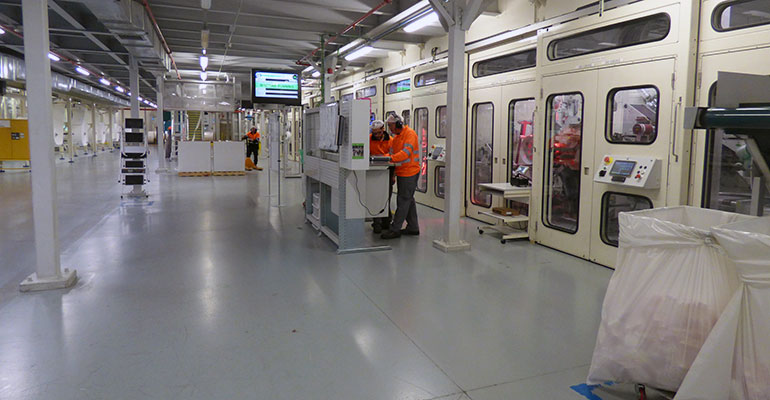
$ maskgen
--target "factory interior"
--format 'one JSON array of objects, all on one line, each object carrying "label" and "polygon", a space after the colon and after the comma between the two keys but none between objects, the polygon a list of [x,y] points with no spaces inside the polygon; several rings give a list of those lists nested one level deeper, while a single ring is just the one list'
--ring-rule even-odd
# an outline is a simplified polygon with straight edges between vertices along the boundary
[{"label": "factory interior", "polygon": [[0,0],[0,399],[624,400],[770,400],[770,45],[770,0]]}]

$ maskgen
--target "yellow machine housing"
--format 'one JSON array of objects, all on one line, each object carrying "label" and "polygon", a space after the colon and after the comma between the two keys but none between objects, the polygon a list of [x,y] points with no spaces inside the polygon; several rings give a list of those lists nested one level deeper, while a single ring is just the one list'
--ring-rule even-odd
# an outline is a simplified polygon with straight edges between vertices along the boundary
[{"label": "yellow machine housing", "polygon": [[25,119],[0,119],[0,161],[25,161],[30,159],[28,121]]}]

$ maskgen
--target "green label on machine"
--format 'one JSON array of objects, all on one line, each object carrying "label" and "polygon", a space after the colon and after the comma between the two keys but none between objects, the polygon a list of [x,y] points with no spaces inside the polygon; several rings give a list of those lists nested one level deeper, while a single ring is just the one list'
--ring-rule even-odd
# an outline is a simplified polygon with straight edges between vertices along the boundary
[{"label": "green label on machine", "polygon": [[364,159],[364,143],[352,143],[352,159],[356,160],[360,159]]}]

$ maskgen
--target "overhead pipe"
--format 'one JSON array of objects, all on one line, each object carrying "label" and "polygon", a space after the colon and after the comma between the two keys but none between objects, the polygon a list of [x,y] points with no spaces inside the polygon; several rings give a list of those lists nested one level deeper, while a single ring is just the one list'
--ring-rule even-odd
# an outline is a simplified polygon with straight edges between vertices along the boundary
[{"label": "overhead pipe", "polygon": [[367,18],[375,13],[385,6],[392,3],[394,0],[383,0],[381,3],[374,7],[362,16],[350,24],[343,30],[327,40],[321,46],[317,47],[307,55],[296,61],[297,65],[307,66],[312,65],[304,60],[311,58],[320,50],[322,46],[335,40],[357,26]]},{"label": "overhead pipe", "polygon": [[181,80],[181,74],[180,74],[174,59],[171,51],[159,27],[152,11],[147,0],[141,0],[144,7],[149,16],[154,28],[160,39],[163,45],[165,51],[169,57],[177,75],[177,78]]}]

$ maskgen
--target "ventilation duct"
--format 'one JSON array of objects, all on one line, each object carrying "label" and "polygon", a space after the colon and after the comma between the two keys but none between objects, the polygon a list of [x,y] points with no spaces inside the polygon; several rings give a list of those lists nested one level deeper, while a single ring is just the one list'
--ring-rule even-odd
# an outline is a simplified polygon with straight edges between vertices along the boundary
[{"label": "ventilation duct", "polygon": [[[55,72],[51,73],[52,90],[58,93],[85,96],[123,106],[129,107],[130,103],[126,100],[106,91],[102,90],[90,85]],[[0,53],[0,79],[13,82],[22,83],[26,83],[26,70],[24,61],[18,58]]]},{"label": "ventilation duct", "polygon": [[171,60],[165,51],[161,40],[158,36],[150,19],[144,7],[140,2],[132,0],[77,0],[90,10],[118,40],[137,60],[142,68],[155,72],[165,72],[171,69]]}]

